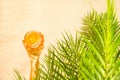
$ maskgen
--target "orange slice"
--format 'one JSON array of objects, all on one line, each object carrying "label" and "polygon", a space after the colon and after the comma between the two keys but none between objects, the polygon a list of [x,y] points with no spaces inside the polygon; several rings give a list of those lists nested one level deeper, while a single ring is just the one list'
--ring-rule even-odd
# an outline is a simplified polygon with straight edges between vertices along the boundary
[{"label": "orange slice", "polygon": [[28,52],[30,54],[28,55],[33,55],[38,56],[40,54],[44,44],[44,36],[39,32],[35,31],[31,31],[27,33],[26,34],[23,41],[24,46]]},{"label": "orange slice", "polygon": [[24,38],[25,43],[29,46],[33,47],[34,46],[38,46],[40,44],[41,40],[41,36],[42,36],[39,32],[35,31],[31,31],[27,33],[26,34]]}]

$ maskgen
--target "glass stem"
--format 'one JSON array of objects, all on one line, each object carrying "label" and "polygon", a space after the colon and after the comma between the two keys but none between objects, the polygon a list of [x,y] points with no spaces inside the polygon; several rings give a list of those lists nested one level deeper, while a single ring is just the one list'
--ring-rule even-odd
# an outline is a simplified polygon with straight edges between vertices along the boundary
[{"label": "glass stem", "polygon": [[32,80],[37,77],[37,71],[39,67],[39,57],[37,56],[32,55],[30,58],[31,59],[30,63],[31,67],[30,76],[30,80]]}]

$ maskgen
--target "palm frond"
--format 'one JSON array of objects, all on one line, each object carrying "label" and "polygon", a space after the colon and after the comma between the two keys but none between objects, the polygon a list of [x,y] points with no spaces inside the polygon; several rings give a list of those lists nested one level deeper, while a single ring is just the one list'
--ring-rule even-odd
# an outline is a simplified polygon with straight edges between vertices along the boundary
[{"label": "palm frond", "polygon": [[[79,66],[78,66],[80,58],[80,52],[81,54],[79,46],[83,46],[84,48],[84,45],[82,45],[82,41],[80,35],[76,34],[76,38],[74,40],[73,37],[71,34],[66,33],[66,35],[63,34],[63,38],[64,38],[63,40],[59,40],[57,43],[57,46],[53,46],[48,49],[47,65],[47,67],[48,71],[45,74],[47,75],[47,79],[50,80],[68,80],[72,79],[74,80],[78,80],[79,74],[79,69],[78,71]],[[44,77],[46,77],[45,75]]]},{"label": "palm frond", "polygon": [[16,80],[26,80],[24,76],[23,76],[16,70],[14,70],[15,74],[15,76]]},{"label": "palm frond", "polygon": [[[116,12],[114,10],[114,0],[107,0],[107,2],[108,8],[106,13],[98,14],[97,12],[93,12],[86,16],[83,20],[84,25],[83,28],[83,32],[81,33],[84,38],[84,39],[87,44],[88,48],[88,52],[86,52],[87,57],[85,57],[85,61],[87,59],[91,60],[89,61],[91,65],[89,65],[89,63],[86,63],[86,67],[88,65],[88,67],[92,67],[92,63],[94,67],[95,65],[95,70],[94,68],[92,69],[95,76],[94,79],[99,79],[97,80],[106,79],[104,80],[112,79],[113,77],[116,79],[114,80],[118,79],[114,77],[114,76],[119,76],[118,73],[119,75],[120,62],[119,55],[120,37],[119,29],[120,27],[118,21],[116,17]],[[91,71],[91,69],[87,68],[87,70]],[[97,73],[100,74],[101,75],[97,75]],[[90,77],[89,75],[86,76]],[[92,77],[91,80],[93,80]],[[82,63],[84,63],[83,61]],[[97,72],[96,71],[97,69]],[[86,72],[85,73],[86,75]]]},{"label": "palm frond", "polygon": [[[45,61],[46,65],[41,64],[41,67],[39,71],[38,69],[38,77],[34,80],[119,80],[120,78],[120,25],[116,16],[115,5],[114,0],[107,0],[107,11],[104,13],[97,13],[95,10],[86,15],[83,19],[83,23],[82,32],[78,33],[77,31],[75,38],[71,33],[72,32],[65,32],[65,34],[63,34],[63,39],[59,40],[58,39],[57,46],[51,45],[48,50],[48,54]],[[18,72],[16,72],[17,75],[19,80],[22,80],[22,78]]]}]

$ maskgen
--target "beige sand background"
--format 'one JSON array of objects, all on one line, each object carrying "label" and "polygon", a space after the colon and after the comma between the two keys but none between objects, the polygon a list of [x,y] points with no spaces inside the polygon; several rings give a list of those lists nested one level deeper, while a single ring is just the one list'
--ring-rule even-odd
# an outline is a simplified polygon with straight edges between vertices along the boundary
[{"label": "beige sand background", "polygon": [[[22,41],[24,36],[26,32],[33,30],[35,30],[39,31],[43,33],[45,37],[45,45],[44,49],[42,53],[41,60],[43,57],[43,55],[47,54],[47,48],[51,42],[52,45],[53,43],[54,45],[55,41],[61,37],[61,32],[64,32],[64,30],[70,30],[73,34],[75,31],[75,29],[79,29],[81,25],[81,19],[87,12],[91,11],[92,7],[94,7],[94,9],[100,12],[101,11],[105,11],[106,9],[106,0],[0,0],[0,80],[14,80],[14,75],[13,69],[15,69],[17,68],[22,75],[24,75],[28,80],[29,76],[29,59],[26,51],[23,46]],[[116,8],[118,15],[119,18],[120,16],[120,4],[119,6],[120,0],[116,0]]]}]

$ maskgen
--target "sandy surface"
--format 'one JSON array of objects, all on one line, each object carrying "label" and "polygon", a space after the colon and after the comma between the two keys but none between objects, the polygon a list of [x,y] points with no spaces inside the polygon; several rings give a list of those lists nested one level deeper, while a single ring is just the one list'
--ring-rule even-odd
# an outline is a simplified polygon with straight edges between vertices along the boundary
[{"label": "sandy surface", "polygon": [[[13,69],[18,69],[18,71],[28,79],[29,77],[29,69],[30,64],[29,63],[29,59],[26,51],[23,45],[22,41],[24,36],[26,32],[33,30],[35,30],[39,31],[43,33],[45,37],[45,46],[43,50],[41,58],[43,58],[44,55],[47,54],[47,48],[51,42],[52,45],[53,43],[54,45],[55,41],[61,37],[61,32],[64,32],[64,30],[70,30],[73,34],[75,31],[75,29],[79,29],[81,25],[81,18],[94,7],[96,11],[105,11],[106,9],[106,0],[0,0],[0,80],[13,80],[14,78],[14,74]],[[118,13],[120,13],[119,6],[118,4],[116,7],[116,8],[118,11]],[[120,1],[118,0],[116,0],[119,5]]]}]

